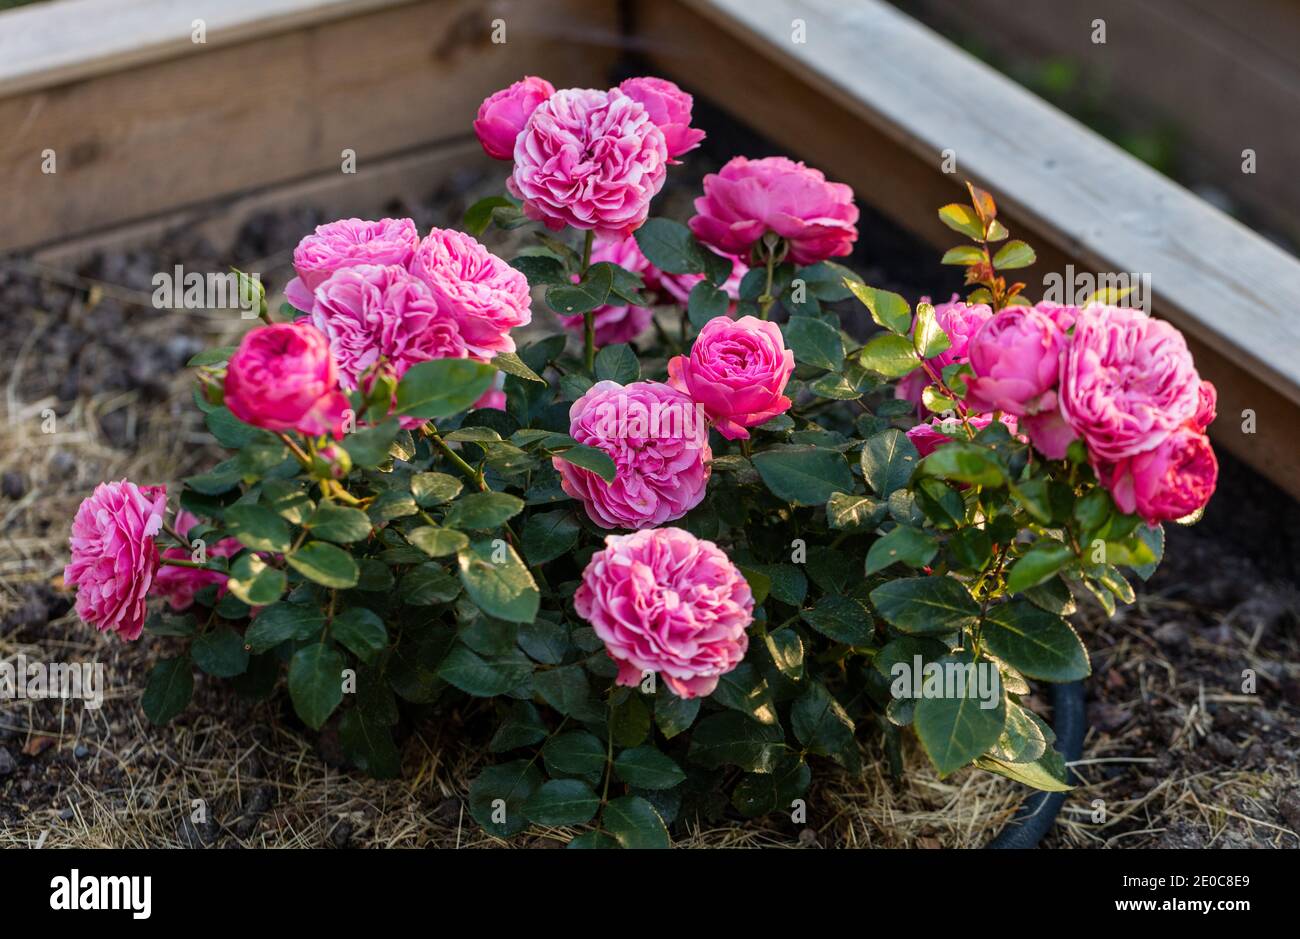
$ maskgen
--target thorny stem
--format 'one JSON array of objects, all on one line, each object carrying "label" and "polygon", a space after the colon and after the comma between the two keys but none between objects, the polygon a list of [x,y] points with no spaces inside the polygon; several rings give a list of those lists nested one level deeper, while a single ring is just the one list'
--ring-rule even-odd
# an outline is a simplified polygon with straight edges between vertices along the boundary
[{"label": "thorny stem", "polygon": [[[589,310],[583,313],[584,329],[584,362],[588,373],[594,373],[595,343],[594,310]],[[594,236],[593,230],[588,230],[585,236],[580,275],[580,279],[585,276],[590,265]]]},{"label": "thorny stem", "polygon": [[424,424],[424,432],[443,455],[482,491],[486,492],[489,488],[481,472],[474,469],[454,450],[441,438],[432,422]]},{"label": "thorny stem", "polygon": [[767,249],[766,254],[766,282],[763,295],[759,297],[760,311],[760,319],[768,320],[770,309],[776,298],[772,294],[776,254],[774,249]]}]

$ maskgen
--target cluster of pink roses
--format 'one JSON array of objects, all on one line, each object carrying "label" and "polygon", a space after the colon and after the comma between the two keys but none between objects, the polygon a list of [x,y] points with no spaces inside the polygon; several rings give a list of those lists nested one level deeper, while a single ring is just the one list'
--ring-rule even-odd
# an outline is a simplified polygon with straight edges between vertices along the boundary
[{"label": "cluster of pink roses", "polygon": [[[1215,489],[1218,465],[1205,432],[1215,415],[1215,388],[1199,377],[1182,335],[1174,327],[1134,309],[1096,304],[1081,308],[1042,303],[1035,306],[1010,306],[994,314],[988,306],[963,304],[955,300],[936,308],[936,318],[950,338],[950,348],[928,362],[937,369],[955,362],[969,364],[965,407],[986,423],[994,412],[1017,428],[1049,459],[1063,459],[1075,439],[1083,442],[1096,475],[1124,513],[1136,513],[1151,524],[1186,517],[1205,505]],[[923,454],[950,438],[936,439],[938,420],[908,432]],[[897,395],[916,401],[929,378],[916,372],[898,386]]]}]

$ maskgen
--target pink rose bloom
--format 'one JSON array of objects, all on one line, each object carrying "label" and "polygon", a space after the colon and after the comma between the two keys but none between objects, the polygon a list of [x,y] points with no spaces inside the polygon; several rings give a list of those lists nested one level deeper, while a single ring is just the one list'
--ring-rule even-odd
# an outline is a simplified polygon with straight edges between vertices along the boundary
[{"label": "pink rose bloom", "polygon": [[166,507],[166,487],[141,486],[124,480],[102,483],[80,505],[73,520],[70,537],[71,559],[63,573],[65,585],[77,587],[75,609],[82,620],[102,631],[115,631],[124,640],[136,640],[142,631],[146,613],[146,599],[161,560],[154,538],[161,531]]},{"label": "pink rose bloom", "polygon": [[381,360],[397,379],[416,363],[439,358],[464,358],[468,354],[455,317],[440,307],[426,283],[401,266],[360,265],[339,270],[316,288],[310,321],[329,338],[330,348],[339,369],[344,388],[357,389],[363,375]]},{"label": "pink rose bloom", "polygon": [[[943,419],[936,417],[929,422],[916,425],[906,431],[906,435],[916,448],[920,457],[924,458],[943,445],[958,440],[968,440],[960,419],[956,418]],[[993,419],[989,413],[968,418],[970,424],[977,432],[988,426]],[[1003,414],[1001,421],[1013,435],[1017,434],[1018,426],[1015,417]]]},{"label": "pink rose bloom", "polygon": [[304,320],[293,324],[281,323],[255,328],[244,336],[237,351],[228,362],[224,388],[225,403],[236,417],[248,424],[274,431],[296,430],[311,435],[341,432],[341,423],[350,403],[339,388],[337,367],[330,353],[329,339],[318,328]]},{"label": "pink rose bloom", "polygon": [[512,158],[516,139],[537,107],[555,93],[554,87],[547,80],[534,76],[527,77],[486,98],[479,107],[473,128],[486,154],[494,159],[507,160]]},{"label": "pink rose bloom", "polygon": [[1192,422],[1196,428],[1203,431],[1214,421],[1217,415],[1217,389],[1211,382],[1202,380],[1198,389],[1198,403],[1197,410],[1193,417]]},{"label": "pink rose bloom", "polygon": [[507,400],[505,392],[501,389],[491,388],[482,395],[473,405],[473,409],[488,409],[504,411],[506,407]]},{"label": "pink rose bloom", "polygon": [[1190,425],[1177,428],[1152,449],[1141,452],[1112,463],[1100,463],[1095,466],[1100,481],[1111,493],[1117,506],[1125,513],[1138,514],[1152,526],[1162,521],[1179,519],[1191,514],[1207,504],[1216,487],[1218,468],[1217,460],[1206,435]]},{"label": "pink rose bloom", "polygon": [[713,693],[720,677],[740,664],[748,648],[747,628],[752,621],[753,597],[745,578],[716,545],[675,527],[605,537],[606,548],[592,555],[574,597],[576,612],[590,623],[619,668],[618,685],[638,686],[645,672],[658,672],[673,693],[685,700]]},{"label": "pink rose bloom", "polygon": [[[690,292],[699,282],[705,279],[704,274],[669,274],[652,267],[645,277],[647,285],[669,295],[677,302],[684,305],[688,302]],[[740,283],[749,270],[748,265],[739,257],[725,256],[733,262],[732,270],[726,281],[721,285],[721,289],[732,299],[732,311],[739,299]]]},{"label": "pink rose bloom", "polygon": [[619,90],[645,107],[651,119],[663,132],[669,158],[676,157],[697,147],[705,136],[704,131],[690,127],[693,99],[691,95],[683,91],[674,82],[654,77],[640,77],[625,80],[618,86]]},{"label": "pink rose bloom", "polygon": [[1080,308],[1076,306],[1069,306],[1058,304],[1048,301],[1041,301],[1032,307],[1040,313],[1049,317],[1062,332],[1068,333],[1078,319]]},{"label": "pink rose bloom", "polygon": [[359,264],[408,265],[420,239],[415,224],[411,219],[384,219],[373,221],[350,218],[316,227],[314,234],[304,237],[295,249],[293,261],[297,276],[285,287],[285,296],[289,303],[303,312],[310,311],[315,288],[337,270]]},{"label": "pink rose bloom", "polygon": [[499,353],[515,351],[515,343],[509,330],[527,325],[531,320],[531,296],[526,277],[487,249],[473,237],[455,230],[434,228],[420,243],[411,264],[411,271],[425,281],[441,310],[449,311],[456,320],[460,334],[471,357],[489,360]]},{"label": "pink rose bloom", "polygon": [[1197,414],[1201,382],[1181,333],[1168,323],[1153,319],[1138,310],[1121,307],[1093,305],[1082,310],[1071,340],[1062,358],[1059,390],[1061,418],[1087,443],[1091,456],[1098,461],[1114,462],[1156,447],[1167,435]]},{"label": "pink rose bloom", "polygon": [[[628,305],[605,305],[594,310],[595,340],[598,346],[630,342],[643,332],[654,316],[651,308]],[[633,235],[618,239],[600,239],[594,244],[591,262],[611,262],[633,272],[646,276],[652,267],[640,250]],[[581,335],[584,329],[584,318],[582,314],[557,316],[565,329]],[[580,279],[575,275],[572,279],[576,282]]]},{"label": "pink rose bloom", "polygon": [[849,185],[827,182],[823,173],[782,156],[753,160],[736,156],[717,173],[704,176],[703,195],[695,200],[696,215],[688,223],[696,237],[725,254],[746,256],[769,230],[789,243],[789,257],[797,264],[810,264],[850,254],[858,233],[855,227],[859,214]]},{"label": "pink rose bloom", "polygon": [[[970,341],[967,352],[973,375],[966,380],[968,391],[965,400],[969,409],[980,412],[1002,411],[1019,416],[1036,413],[1044,396],[1055,387],[1059,372],[1061,350],[1068,340],[1050,317],[1029,307],[1013,306],[1002,310],[986,320]],[[1055,407],[1055,397],[1046,407]]]},{"label": "pink rose bloom", "polygon": [[506,184],[511,193],[522,200],[524,214],[556,231],[568,226],[616,239],[630,233],[646,221],[650,200],[659,192],[665,179],[668,153],[664,135],[644,106],[619,90],[566,89],[556,93],[537,108],[515,142],[513,174]]},{"label": "pink rose bloom", "polygon": [[[186,610],[193,604],[195,595],[201,589],[211,584],[218,585],[218,597],[224,595],[228,575],[221,571],[197,569],[163,564],[158,569],[153,579],[152,595],[165,597],[172,609],[178,612]],[[235,538],[225,538],[206,548],[207,557],[232,557],[242,549],[241,544]],[[186,537],[198,521],[197,517],[183,509],[177,512],[173,526],[178,533]],[[191,560],[192,551],[183,547],[170,547],[161,552],[164,558]]]},{"label": "pink rose bloom", "polygon": [[688,397],[664,384],[638,381],[625,387],[607,380],[595,383],[570,409],[570,435],[579,443],[601,449],[614,460],[617,478],[608,483],[594,472],[555,457],[553,462],[560,475],[563,491],[583,503],[590,518],[603,528],[647,529],[682,517],[704,499],[712,456],[706,422]]},{"label": "pink rose bloom", "polygon": [[[943,352],[926,360],[939,373],[950,364],[968,362],[970,341],[993,315],[991,307],[985,304],[969,304],[961,300],[957,294],[953,294],[950,302],[935,305],[935,319],[949,339],[949,348]],[[921,414],[923,390],[932,382],[923,368],[912,372],[899,381],[895,387],[895,397],[913,402]],[[929,297],[922,297],[920,302],[929,302]]]},{"label": "pink rose bloom", "polygon": [[722,435],[729,439],[747,439],[750,435],[746,428],[759,425],[788,410],[792,402],[783,393],[795,365],[793,353],[785,348],[781,332],[775,323],[748,316],[733,321],[724,315],[709,321],[696,337],[688,356],[676,356],[668,362],[669,383],[701,405]]}]

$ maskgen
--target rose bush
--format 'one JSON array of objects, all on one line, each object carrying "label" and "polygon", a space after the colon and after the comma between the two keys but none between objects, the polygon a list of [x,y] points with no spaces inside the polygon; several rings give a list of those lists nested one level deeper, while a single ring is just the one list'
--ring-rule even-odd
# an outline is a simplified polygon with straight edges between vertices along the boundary
[{"label": "rose bush", "polygon": [[[913,732],[942,776],[971,765],[1047,790],[1069,788],[1050,726],[1027,707],[1032,682],[1073,682],[1092,670],[1084,643],[1066,618],[1085,595],[1109,609],[1134,598],[1130,577],[1148,577],[1163,553],[1162,522],[1195,516],[1213,493],[1218,465],[1205,433],[1216,403],[1175,329],[1103,296],[1079,308],[1032,304],[1007,273],[1035,262],[1029,245],[1010,239],[987,192],[940,209],[940,219],[969,240],[944,258],[966,268],[970,294],[937,306],[873,288],[833,259],[850,253],[858,215],[849,190],[788,159],[734,160],[707,181],[689,226],[648,214],[670,159],[697,143],[687,95],[652,78],[604,91],[554,89],[528,78],[485,102],[475,127],[492,156],[514,155],[509,191],[470,207],[463,232],[436,230],[421,238],[409,220],[339,221],[303,238],[287,303],[235,346],[196,355],[197,405],[230,457],[176,490],[106,482],[77,511],[66,577],[85,621],[124,640],[167,636],[143,696],[146,716],[163,723],[185,710],[197,670],[261,697],[285,684],[295,712],[310,729],[333,723],[348,759],[375,776],[400,773],[402,716],[490,715],[493,759],[468,791],[470,813],[490,832],[505,837],[534,825],[579,828],[573,846],[663,846],[676,821],[787,811],[807,796],[813,768],[831,761],[853,771],[872,738],[898,773],[901,734]],[[488,229],[531,225],[538,241],[507,264],[476,239]],[[879,328],[866,338],[844,332],[835,305],[862,302]],[[527,342],[517,332],[537,314],[549,327]],[[147,596],[169,604],[146,618]]]}]

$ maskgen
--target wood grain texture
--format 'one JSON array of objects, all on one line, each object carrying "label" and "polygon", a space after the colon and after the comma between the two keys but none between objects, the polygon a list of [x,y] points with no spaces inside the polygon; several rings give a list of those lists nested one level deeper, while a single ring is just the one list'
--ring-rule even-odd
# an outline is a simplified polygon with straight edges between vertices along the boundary
[{"label": "wood grain texture", "polygon": [[[544,5],[520,0],[420,0],[223,45],[193,46],[182,55],[0,98],[0,176],[8,184],[0,212],[0,250],[38,246],[262,186],[284,183],[340,169],[343,149],[355,150],[358,164],[465,135],[482,98],[527,73],[545,73],[559,85],[603,82],[618,40],[613,5],[609,0],[562,0]],[[492,20],[501,18],[507,27],[505,44],[491,42]],[[57,174],[41,172],[43,150],[56,153]],[[566,22],[584,24],[576,35],[559,28]]]}]

